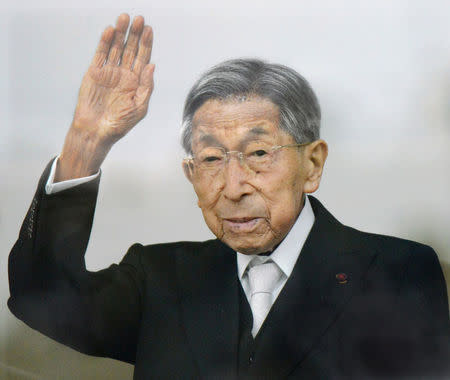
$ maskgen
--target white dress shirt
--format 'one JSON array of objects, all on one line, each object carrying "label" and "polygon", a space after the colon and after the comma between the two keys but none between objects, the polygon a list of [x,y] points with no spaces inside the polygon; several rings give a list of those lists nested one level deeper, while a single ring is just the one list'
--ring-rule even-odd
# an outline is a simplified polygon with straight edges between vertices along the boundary
[{"label": "white dress shirt", "polygon": [[[305,203],[301,212],[293,226],[285,238],[269,256],[262,256],[262,263],[269,259],[276,263],[283,273],[282,277],[273,292],[272,306],[286,283],[291,274],[295,264],[299,257],[300,252],[315,221],[315,217],[308,197],[305,197]],[[258,255],[247,255],[237,252],[237,265],[238,275],[247,298],[250,304],[250,287],[247,273],[248,265],[253,258]]]},{"label": "white dress shirt", "polygon": [[58,182],[54,184],[54,179],[58,160],[59,156],[53,161],[49,177],[46,183],[45,190],[47,195],[53,194],[90,181],[96,178],[100,175],[100,171],[95,174],[90,176]]}]

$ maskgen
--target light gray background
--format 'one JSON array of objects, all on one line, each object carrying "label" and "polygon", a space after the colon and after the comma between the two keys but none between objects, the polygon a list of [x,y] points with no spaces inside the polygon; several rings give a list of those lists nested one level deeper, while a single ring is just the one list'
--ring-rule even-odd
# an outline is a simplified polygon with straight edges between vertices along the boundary
[{"label": "light gray background", "polygon": [[39,9],[30,1],[1,3],[0,116],[0,379],[131,379],[132,367],[116,362],[84,356],[53,342],[15,319],[8,310],[7,255],[15,240],[41,171],[52,156],[59,152],[74,109],[78,88],[104,26],[114,23],[118,13],[142,14],[155,30],[153,61],[156,65],[156,83],[148,115],[126,138],[114,147],[104,165],[97,212],[86,261],[90,270],[99,269],[119,260],[133,242],[151,243],[168,241],[205,239],[212,236],[204,224],[193,192],[180,167],[179,129],[183,100],[194,80],[211,65],[232,57],[257,56],[295,68],[310,81],[320,100],[323,113],[322,136],[329,143],[330,151],[321,188],[317,195],[342,222],[363,230],[394,235],[431,244],[437,251],[447,273],[450,260],[450,175],[450,64],[449,2],[444,0],[374,1],[349,0],[345,1],[230,1],[83,1],[66,4],[60,1],[40,1]]}]

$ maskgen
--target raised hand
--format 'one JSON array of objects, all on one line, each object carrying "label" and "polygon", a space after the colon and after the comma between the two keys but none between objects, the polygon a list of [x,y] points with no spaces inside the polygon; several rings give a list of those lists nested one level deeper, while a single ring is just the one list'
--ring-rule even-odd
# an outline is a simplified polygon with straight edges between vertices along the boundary
[{"label": "raised hand", "polygon": [[92,174],[97,171],[113,144],[122,137],[138,123],[147,113],[149,99],[153,89],[153,81],[154,65],[149,64],[152,49],[153,35],[151,27],[144,24],[143,16],[137,16],[132,23],[126,43],[124,42],[129,23],[129,17],[126,13],[118,17],[115,29],[111,27],[106,28],[101,37],[97,50],[89,68],[82,81],[73,121],[66,138],[64,146],[58,164],[55,181],[80,177]]}]

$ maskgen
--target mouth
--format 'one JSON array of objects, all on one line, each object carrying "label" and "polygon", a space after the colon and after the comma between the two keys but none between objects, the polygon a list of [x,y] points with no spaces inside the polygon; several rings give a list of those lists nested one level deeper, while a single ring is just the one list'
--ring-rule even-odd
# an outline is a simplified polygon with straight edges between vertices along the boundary
[{"label": "mouth", "polygon": [[262,222],[263,218],[257,217],[246,217],[242,218],[227,218],[223,219],[223,223],[225,228],[233,232],[240,233],[246,233],[251,232],[257,227],[260,222]]}]

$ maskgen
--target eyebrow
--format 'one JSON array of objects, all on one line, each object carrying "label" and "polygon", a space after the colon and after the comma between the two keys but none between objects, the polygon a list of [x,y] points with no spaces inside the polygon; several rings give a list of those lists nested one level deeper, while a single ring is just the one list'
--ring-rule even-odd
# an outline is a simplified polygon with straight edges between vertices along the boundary
[{"label": "eyebrow", "polygon": [[239,145],[240,145],[241,149],[246,146],[249,142],[255,139],[255,137],[265,136],[269,136],[270,134],[267,130],[260,126],[257,126],[248,131],[246,135]]},{"label": "eyebrow", "polygon": [[202,134],[199,138],[199,142],[208,145],[223,146],[213,135],[209,134]]},{"label": "eyebrow", "polygon": [[260,126],[259,126],[252,128],[248,133],[247,135],[258,135],[256,136],[265,135],[269,135],[269,132],[268,134],[267,130]]},{"label": "eyebrow", "polygon": [[[260,126],[256,126],[248,131],[246,135],[239,145],[244,145],[254,138],[256,136],[267,136],[271,134],[264,128]],[[210,146],[215,145],[213,146],[224,147],[224,145],[212,134],[205,133],[200,136],[198,140],[199,143],[205,144]]]}]

